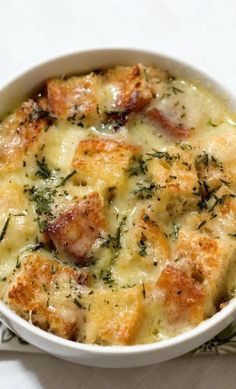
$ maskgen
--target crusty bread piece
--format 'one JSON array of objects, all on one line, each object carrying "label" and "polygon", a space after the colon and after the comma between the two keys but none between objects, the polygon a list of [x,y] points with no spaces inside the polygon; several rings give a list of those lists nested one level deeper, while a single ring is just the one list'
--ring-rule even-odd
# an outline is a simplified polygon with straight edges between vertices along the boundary
[{"label": "crusty bread piece", "polygon": [[70,207],[61,213],[59,215],[55,220],[48,225],[45,231],[45,236],[53,241],[53,242],[60,254],[62,254],[64,258],[80,264],[85,264],[89,258],[90,251],[94,243],[105,227],[105,220],[103,210],[103,204],[99,194],[94,192],[90,194],[85,198],[80,200]]},{"label": "crusty bread piece", "polygon": [[189,268],[190,275],[200,282],[206,293],[205,309],[206,315],[212,314],[216,309],[216,305],[225,293],[225,282],[230,263],[235,252],[236,246],[235,242],[233,242],[226,238],[222,239],[215,239],[210,237],[205,234],[198,231],[191,231],[187,229],[180,231],[177,243],[175,255],[180,262],[180,266]]},{"label": "crusty bread piece", "polygon": [[139,154],[139,148],[122,142],[119,142],[108,139],[91,139],[86,140],[82,140],[79,144],[76,150],[72,164],[75,169],[77,169],[77,173],[74,177],[74,180],[78,183],[87,184],[93,187],[101,190],[111,188],[115,190],[124,185],[125,173],[129,166],[130,161],[134,156]]},{"label": "crusty bread piece", "polygon": [[170,265],[168,265],[162,272],[160,277],[156,285],[156,289],[160,294],[160,302],[163,308],[162,326],[190,326],[190,327],[198,324],[205,318],[205,295],[204,290],[200,283],[195,280],[181,269]]},{"label": "crusty bread piece", "polygon": [[141,324],[143,316],[143,303],[142,286],[136,286],[131,288],[115,290],[107,289],[100,289],[90,296],[89,303],[89,309],[86,313],[86,325],[85,330],[87,343],[96,343],[106,345],[112,344],[121,345],[127,345],[132,343],[135,341],[135,337]]},{"label": "crusty bread piece", "polygon": [[80,281],[82,271],[63,265],[56,261],[49,258],[43,254],[36,253],[30,255],[24,260],[18,273],[12,279],[5,299],[9,306],[22,317],[30,321],[41,328],[67,339],[76,340],[82,318],[82,312],[79,308],[73,301],[72,295]]},{"label": "crusty bread piece", "polygon": [[48,122],[42,113],[42,111],[37,103],[32,100],[28,100],[21,105],[16,111],[5,119],[0,125],[0,170],[13,170],[22,166],[22,157],[30,153],[34,154],[37,150],[37,142],[42,131],[47,128]]}]

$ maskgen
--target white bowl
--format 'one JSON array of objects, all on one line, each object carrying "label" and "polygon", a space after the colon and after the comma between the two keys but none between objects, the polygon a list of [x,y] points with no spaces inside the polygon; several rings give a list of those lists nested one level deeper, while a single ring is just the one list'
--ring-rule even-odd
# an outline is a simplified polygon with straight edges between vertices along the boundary
[{"label": "white bowl", "polygon": [[[236,299],[234,297],[226,307],[209,319],[203,322],[195,328],[170,339],[151,344],[130,346],[103,346],[82,344],[63,339],[40,329],[21,318],[4,304],[0,301],[0,316],[5,324],[16,333],[30,343],[53,355],[66,360],[86,365],[116,368],[142,366],[167,360],[178,356],[190,351],[214,336],[236,318]],[[152,52],[124,49],[104,49],[73,53],[45,62],[36,66],[16,77],[1,88],[0,93],[0,117],[15,105],[38,89],[47,78],[68,74],[74,74],[117,65],[129,65],[137,63],[152,64],[168,70],[174,75],[202,83],[215,93],[225,97],[227,106],[236,111],[236,98],[226,89],[208,76],[190,66],[171,58]]]}]

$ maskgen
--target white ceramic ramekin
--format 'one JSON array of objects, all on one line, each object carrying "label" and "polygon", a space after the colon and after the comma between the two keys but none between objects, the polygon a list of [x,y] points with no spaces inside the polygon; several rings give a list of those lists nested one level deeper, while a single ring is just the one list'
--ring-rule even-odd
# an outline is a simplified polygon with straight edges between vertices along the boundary
[{"label": "white ceramic ramekin", "polygon": [[[152,344],[129,346],[102,346],[81,344],[63,339],[39,329],[21,318],[2,302],[0,304],[0,316],[4,323],[28,342],[53,355],[66,360],[86,365],[117,368],[126,367],[132,367],[152,364],[174,358],[195,348],[215,335],[236,318],[236,299],[234,297],[226,307],[209,319],[203,322],[195,328],[171,339]],[[51,77],[86,72],[96,69],[118,65],[129,65],[137,63],[152,64],[168,70],[174,75],[202,83],[215,93],[225,97],[227,106],[236,111],[236,98],[220,84],[201,72],[186,64],[171,58],[152,52],[148,52],[141,50],[119,49],[101,49],[74,53],[48,61],[33,67],[26,72],[14,78],[0,89],[0,117],[20,101],[36,91],[45,80]]]}]

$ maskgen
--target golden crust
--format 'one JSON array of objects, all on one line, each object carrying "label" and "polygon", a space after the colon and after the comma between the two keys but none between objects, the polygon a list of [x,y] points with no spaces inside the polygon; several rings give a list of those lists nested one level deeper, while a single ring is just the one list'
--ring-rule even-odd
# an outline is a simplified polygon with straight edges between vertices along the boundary
[{"label": "golden crust", "polygon": [[91,124],[95,124],[100,117],[98,105],[99,103],[98,98],[100,83],[100,77],[93,74],[81,77],[71,77],[67,80],[56,79],[52,79],[47,82],[47,87],[48,107],[51,113],[57,117],[64,119],[70,118],[73,120],[80,120],[86,118],[88,119],[87,126],[91,121]]},{"label": "golden crust", "polygon": [[48,108],[50,112],[60,118],[73,120],[77,122],[81,120],[88,125],[92,125],[108,123],[112,121],[121,121],[119,126],[123,124],[128,119],[123,117],[117,116],[118,113],[127,112],[127,114],[140,111],[154,98],[160,78],[165,78],[165,73],[152,68],[146,68],[141,65],[127,66],[117,66],[116,68],[103,71],[98,74],[92,73],[85,76],[71,77],[67,80],[55,79],[48,80],[47,85]]},{"label": "golden crust", "polygon": [[143,235],[147,241],[157,252],[157,256],[159,260],[166,260],[171,257],[170,256],[170,248],[167,237],[164,234],[159,226],[147,215],[143,212],[142,216],[141,214],[140,222],[138,226],[139,230],[140,233],[141,231],[141,236]]},{"label": "golden crust", "polygon": [[204,319],[205,299],[204,291],[201,285],[195,280],[180,269],[168,265],[162,272],[158,281],[156,287],[163,295],[164,313],[165,320],[171,325],[181,324],[182,325],[196,325]]},{"label": "golden crust", "polygon": [[[157,185],[164,188],[157,193],[159,197],[166,202],[170,217],[174,213],[182,212],[183,209],[194,208],[199,201],[198,192],[199,194],[199,182],[197,172],[194,163],[194,159],[192,153],[187,150],[182,150],[178,147],[173,146],[168,148],[167,150],[158,154],[158,157],[151,158],[148,164],[148,172],[153,182]],[[176,204],[176,198],[178,198],[178,202]]]},{"label": "golden crust", "polygon": [[222,242],[218,239],[214,239],[204,234],[194,231],[195,232],[187,231],[180,231],[176,249],[176,258],[180,259],[183,265],[190,266],[190,270],[192,277],[193,277],[200,281],[205,290],[207,295],[206,302],[208,313],[212,313],[212,310],[225,292],[224,287],[225,279],[228,271],[229,265],[235,250],[235,244],[232,244],[228,241]]},{"label": "golden crust", "polygon": [[152,100],[153,96],[148,83],[145,78],[144,73],[139,65],[133,65],[135,66],[126,67],[118,66],[114,69],[108,69],[104,74],[104,84],[106,88],[109,87],[113,89],[114,93],[110,102],[108,105],[111,110],[126,111],[131,111],[138,112]]},{"label": "golden crust", "polygon": [[99,236],[105,227],[105,220],[103,210],[103,204],[98,193],[91,193],[85,198],[80,200],[68,209],[59,214],[59,216],[49,225],[45,231],[45,236],[53,241],[58,251],[66,258],[80,264],[86,263],[89,257],[89,253],[95,241]]},{"label": "golden crust", "polygon": [[77,182],[82,183],[87,183],[90,185],[99,189],[118,188],[124,184],[125,170],[128,169],[130,161],[134,156],[139,154],[139,148],[128,144],[107,139],[91,139],[89,140],[82,140],[77,147],[72,164],[75,169],[77,169],[77,173],[74,177]]},{"label": "golden crust", "polygon": [[28,100],[2,123],[0,126],[0,169],[13,169],[18,166],[22,158],[25,154],[30,152],[32,153],[36,151],[34,147],[36,145],[42,131],[48,126],[47,119],[42,117],[40,107],[32,100]]},{"label": "golden crust", "polygon": [[90,297],[90,308],[86,315],[86,342],[91,343],[96,343],[105,345],[114,344],[127,345],[134,342],[143,318],[143,299],[141,286],[136,286],[136,287],[114,291],[107,289],[101,290],[103,289],[97,290],[95,294]]},{"label": "golden crust", "polygon": [[40,254],[32,254],[25,259],[19,272],[15,277],[12,282],[6,299],[10,307],[14,309],[20,316],[29,320],[34,324],[41,328],[67,339],[76,340],[81,320],[81,312],[71,299],[66,297],[71,291],[69,286],[78,284],[81,271],[64,266]]}]

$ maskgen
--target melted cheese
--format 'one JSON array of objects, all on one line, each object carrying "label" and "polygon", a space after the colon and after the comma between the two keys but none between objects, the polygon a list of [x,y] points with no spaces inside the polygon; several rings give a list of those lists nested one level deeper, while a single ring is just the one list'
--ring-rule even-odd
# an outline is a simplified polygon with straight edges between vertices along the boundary
[{"label": "melted cheese", "polygon": [[[25,103],[0,124],[0,295],[18,314],[44,329],[63,337],[87,343],[112,344],[132,344],[152,342],[175,335],[192,327],[216,312],[224,301],[232,296],[235,288],[236,210],[236,164],[235,157],[236,131],[235,116],[229,112],[221,101],[203,88],[188,81],[168,77],[166,72],[138,65],[134,67],[112,69],[97,75],[74,77],[64,81],[52,80],[47,83],[48,94],[34,103]],[[38,278],[37,282],[32,282],[32,277]],[[150,110],[158,114],[149,115]]]}]

